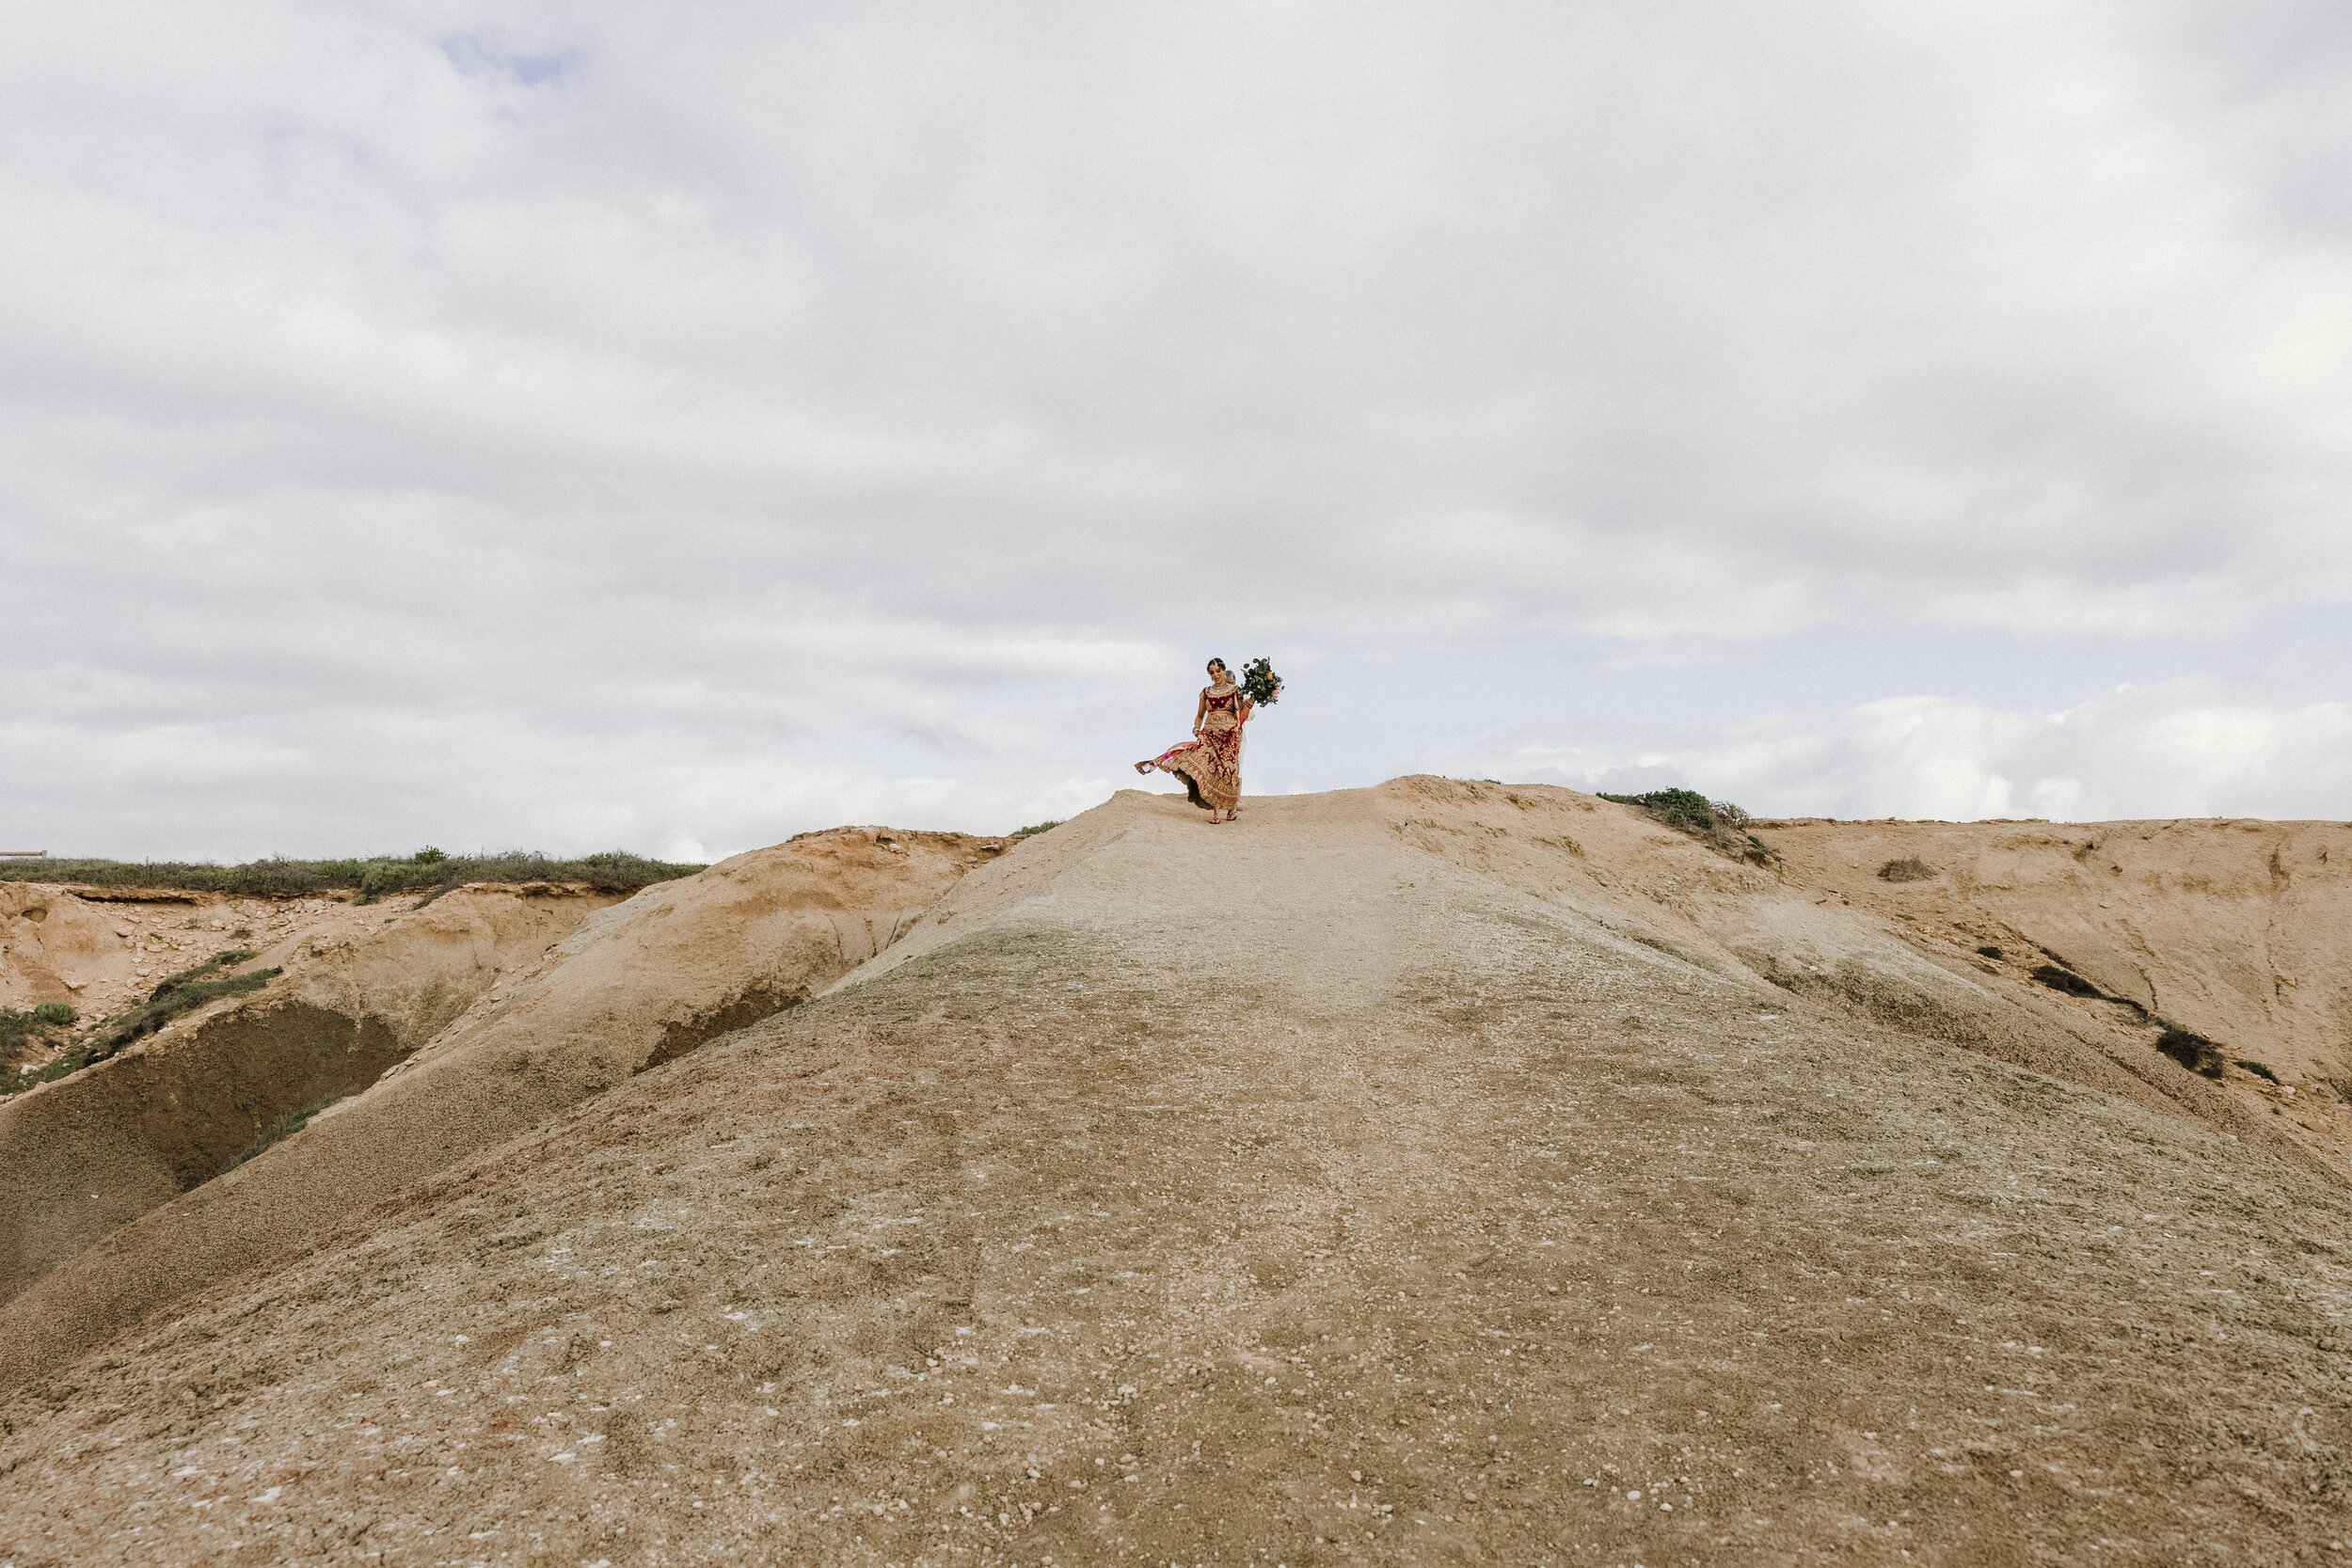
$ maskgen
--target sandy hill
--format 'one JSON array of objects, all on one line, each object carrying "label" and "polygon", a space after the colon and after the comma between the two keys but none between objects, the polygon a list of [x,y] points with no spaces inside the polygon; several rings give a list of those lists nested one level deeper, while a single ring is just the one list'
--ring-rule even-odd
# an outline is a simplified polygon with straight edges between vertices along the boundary
[{"label": "sandy hill", "polygon": [[[1565,791],[1406,779],[1372,790],[1254,801],[1232,827],[1135,792],[1007,852],[890,834],[786,868],[800,953],[756,983],[718,868],[583,920],[534,978],[463,1017],[381,1082],[262,1154],[107,1231],[0,1307],[13,1389],[0,1402],[0,1562],[2265,1562],[2317,1560],[2346,1536],[2352,1292],[2342,1163],[2340,936],[2294,927],[2341,895],[2352,831],[2328,826],[1786,824],[1779,871],[1735,863],[1625,809]],[[2156,1012],[2214,1035],[2247,1067],[2202,1078],[2154,1052]],[[780,1005],[825,955],[849,972],[802,1006]],[[2193,962],[2169,963],[2166,932],[2198,935]],[[2071,995],[2032,977],[2048,965],[2086,979]]]}]

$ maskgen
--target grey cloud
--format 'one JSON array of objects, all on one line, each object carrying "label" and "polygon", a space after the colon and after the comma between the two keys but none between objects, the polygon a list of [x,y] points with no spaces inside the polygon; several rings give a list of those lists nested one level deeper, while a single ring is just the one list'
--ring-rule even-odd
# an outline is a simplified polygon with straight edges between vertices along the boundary
[{"label": "grey cloud", "polygon": [[[681,832],[722,848],[896,801],[977,827],[1047,815],[1181,720],[1198,646],[1292,648],[1329,661],[1318,700],[1367,735],[1313,758],[1263,750],[1287,784],[1472,752],[1489,696],[1453,736],[1403,733],[1381,658],[1398,641],[1524,663],[1563,636],[1645,651],[1848,636],[2203,640],[2218,671],[2256,662],[2288,623],[2352,597],[2344,448],[2352,264],[2335,169],[2352,39],[2315,7],[1828,6],[976,8],[917,14],[731,6],[139,7],[13,18],[0,97],[0,568],[17,588],[20,658],[0,674],[0,734],[75,757],[73,784],[17,761],[0,782],[30,818],[103,848],[175,800],[184,844],[246,847],[260,826],[155,760],[184,745],[304,847],[378,821],[463,821],[516,840]],[[1827,747],[1786,749],[1782,790],[1900,810],[1945,789],[1915,769],[1854,774]],[[1582,746],[1541,683],[1518,694],[1538,752]],[[401,790],[367,783],[369,735],[401,736]]]}]

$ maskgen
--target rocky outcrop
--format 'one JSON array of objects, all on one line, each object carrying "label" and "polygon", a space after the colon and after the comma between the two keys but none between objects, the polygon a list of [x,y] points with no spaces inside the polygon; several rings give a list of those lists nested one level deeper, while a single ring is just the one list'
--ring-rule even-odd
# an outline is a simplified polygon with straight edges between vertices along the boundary
[{"label": "rocky outcrop", "polygon": [[116,915],[59,886],[0,880],[0,1006],[24,1008],[44,1002],[64,1002],[87,1011],[91,980],[119,972],[127,975],[130,964]]}]

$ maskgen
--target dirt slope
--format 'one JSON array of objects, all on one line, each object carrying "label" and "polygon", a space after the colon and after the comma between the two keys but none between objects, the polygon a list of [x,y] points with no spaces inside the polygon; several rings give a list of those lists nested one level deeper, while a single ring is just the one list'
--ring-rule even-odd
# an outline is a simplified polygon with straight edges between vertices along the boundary
[{"label": "dirt slope", "polygon": [[227,947],[257,946],[256,957],[235,972],[278,967],[285,973],[262,991],[208,1006],[109,1060],[0,1101],[0,1301],[4,1301],[123,1223],[222,1173],[288,1117],[358,1091],[445,1028],[510,972],[535,961],[592,911],[615,900],[584,888],[535,883],[530,890],[490,884],[463,888],[416,909],[414,900],[358,907],[322,898],[255,910],[219,899],[190,906],[131,902],[97,908],[59,889],[24,888],[27,905],[49,911],[41,931],[87,927],[89,913],[103,914],[95,954],[77,967],[97,1006],[106,1005],[118,975],[151,981]]},{"label": "dirt slope", "polygon": [[64,1002],[86,1008],[87,974],[103,966],[118,969],[126,978],[131,967],[127,927],[103,907],[80,898],[62,887],[0,880],[0,1006],[24,1008],[41,1002]]},{"label": "dirt slope", "polygon": [[414,898],[359,906],[349,893],[285,899],[175,890],[0,882],[0,1006],[22,1007],[42,1001],[67,1001],[87,1017],[98,1017],[142,997],[158,980],[226,947],[244,944],[263,950],[262,963],[299,964],[315,944],[322,952],[364,939],[417,902]]},{"label": "dirt slope", "polygon": [[[288,1140],[81,1248],[0,1310],[0,1338],[12,1348],[0,1378],[10,1381],[97,1344],[150,1310],[304,1243],[346,1216],[717,1035],[787,1007],[872,955],[973,866],[1002,851],[1008,840],[847,828],[733,858],[691,878],[658,884],[585,919],[526,971],[502,980],[406,1063],[378,1052],[384,1081],[331,1108]],[[69,1082],[32,1092],[36,1101]]]},{"label": "dirt slope", "polygon": [[[2179,1562],[2316,1562],[2344,1529],[2351,1301],[2344,1188],[2296,1157],[1886,1023],[1903,993],[1964,1002],[2034,1043],[1999,985],[1937,966],[1861,911],[1770,881],[1569,794],[1406,780],[1375,790],[1254,801],[1232,828],[1130,792],[964,879],[913,934],[823,997],[648,1073],[351,1223],[297,1261],[243,1280],[0,1403],[0,1559],[22,1568],[98,1562],[678,1563]],[[1791,994],[1735,958],[1740,949],[1784,976],[1845,969],[1875,1002]]]},{"label": "dirt slope", "polygon": [[[2352,824],[2229,820],[2053,825],[2048,823],[1847,823],[1806,820],[1763,825],[1796,879],[1837,892],[1859,907],[1900,920],[1922,940],[1972,955],[1978,945],[2000,946],[2013,969],[2057,960],[2151,1013],[2168,1016],[2312,1088],[2341,1078],[2352,1089]],[[1883,880],[1880,870],[1900,861],[1917,861],[1932,874],[1903,881]]]}]

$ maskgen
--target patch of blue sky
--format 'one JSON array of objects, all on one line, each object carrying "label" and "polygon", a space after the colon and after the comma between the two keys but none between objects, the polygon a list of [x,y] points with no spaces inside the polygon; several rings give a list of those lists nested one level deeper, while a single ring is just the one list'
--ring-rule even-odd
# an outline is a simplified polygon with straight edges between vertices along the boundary
[{"label": "patch of blue sky", "polygon": [[582,62],[582,52],[575,48],[528,50],[516,48],[494,37],[479,34],[459,34],[441,40],[441,51],[458,71],[470,76],[496,76],[524,87],[537,87],[556,83],[575,72]]}]

